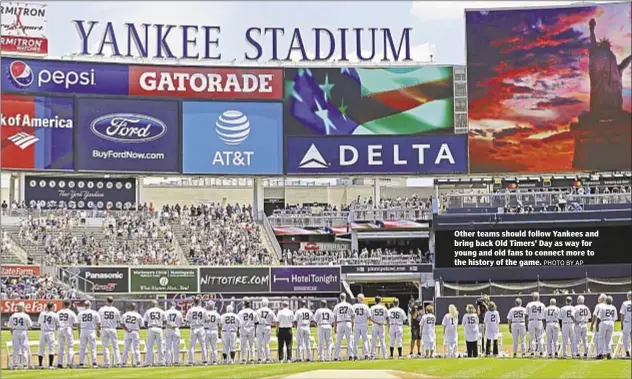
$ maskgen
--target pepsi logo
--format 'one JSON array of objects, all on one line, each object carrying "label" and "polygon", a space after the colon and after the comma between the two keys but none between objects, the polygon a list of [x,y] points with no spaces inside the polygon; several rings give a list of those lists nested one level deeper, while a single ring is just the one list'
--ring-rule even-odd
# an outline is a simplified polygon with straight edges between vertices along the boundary
[{"label": "pepsi logo", "polygon": [[127,114],[122,113],[118,114],[110,114],[102,116],[94,120],[91,124],[91,129],[94,134],[103,139],[123,143],[136,143],[147,142],[159,139],[165,135],[167,131],[167,125],[157,118],[140,114]]},{"label": "pepsi logo", "polygon": [[34,75],[33,71],[28,64],[22,61],[16,60],[11,63],[8,69],[8,76],[12,83],[18,87],[25,88],[29,87],[33,83],[34,79]]}]

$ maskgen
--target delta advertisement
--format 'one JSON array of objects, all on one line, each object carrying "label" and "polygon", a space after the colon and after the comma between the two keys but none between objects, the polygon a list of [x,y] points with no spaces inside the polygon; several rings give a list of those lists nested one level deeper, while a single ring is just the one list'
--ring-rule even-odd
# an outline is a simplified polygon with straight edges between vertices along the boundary
[{"label": "delta advertisement", "polygon": [[78,170],[121,172],[179,172],[179,115],[177,102],[165,100],[146,100],[87,98],[78,98],[77,103],[77,166]]},{"label": "delta advertisement", "polygon": [[468,170],[467,135],[425,135],[421,136],[368,136],[358,137],[354,136],[338,137],[287,137],[285,150],[286,156],[286,173],[291,174],[372,174],[376,173],[413,174],[465,174]]},{"label": "delta advertisement", "polygon": [[410,135],[449,133],[454,133],[453,67],[449,66],[444,67],[426,66],[427,67],[382,68],[376,69],[347,67],[335,68],[303,68],[285,69],[285,85],[284,130],[286,136]]},{"label": "delta advertisement", "polygon": [[474,10],[466,12],[466,20],[471,173],[477,173],[599,171],[622,171],[631,169],[632,97],[632,78],[630,64],[632,60],[632,3],[595,4],[558,8],[538,8],[503,10]]},{"label": "delta advertisement", "polygon": [[183,102],[182,111],[183,142],[182,146],[183,174],[224,174],[279,175],[283,173],[283,135],[282,102],[195,102]]},{"label": "delta advertisement", "polygon": [[74,169],[73,140],[73,123],[74,99],[69,97],[31,96],[8,94],[3,93],[1,97],[1,168],[6,169],[37,170],[70,170]]},{"label": "delta advertisement", "polygon": [[46,55],[48,51],[47,24],[47,10],[46,5],[41,4],[14,2],[3,2],[1,8],[1,14],[2,18],[1,23],[0,37],[1,41],[1,52],[6,53],[32,55]]}]

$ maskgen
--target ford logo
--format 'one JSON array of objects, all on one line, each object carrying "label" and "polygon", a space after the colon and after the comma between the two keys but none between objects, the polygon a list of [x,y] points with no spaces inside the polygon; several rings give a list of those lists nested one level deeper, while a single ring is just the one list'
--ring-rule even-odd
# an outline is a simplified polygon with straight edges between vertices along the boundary
[{"label": "ford logo", "polygon": [[123,143],[137,143],[153,141],[158,139],[165,135],[167,130],[166,124],[157,118],[141,114],[123,113],[111,114],[102,116],[96,119],[91,123],[90,127],[93,133],[99,137],[111,141]]}]

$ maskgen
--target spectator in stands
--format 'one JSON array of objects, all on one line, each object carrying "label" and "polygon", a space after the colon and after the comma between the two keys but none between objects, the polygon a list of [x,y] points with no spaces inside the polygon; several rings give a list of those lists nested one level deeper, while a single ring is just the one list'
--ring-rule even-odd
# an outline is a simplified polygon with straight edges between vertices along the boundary
[{"label": "spectator in stands", "polygon": [[2,278],[1,287],[1,293],[2,299],[56,299],[77,298],[77,291],[65,285],[54,280],[48,275],[38,277],[34,276],[17,278]]}]

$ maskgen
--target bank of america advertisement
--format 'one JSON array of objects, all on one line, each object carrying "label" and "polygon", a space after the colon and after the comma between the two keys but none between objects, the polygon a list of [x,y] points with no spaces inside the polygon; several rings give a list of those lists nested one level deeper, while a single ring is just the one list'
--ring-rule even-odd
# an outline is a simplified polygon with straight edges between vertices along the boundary
[{"label": "bank of america advertisement", "polygon": [[326,137],[286,137],[286,174],[292,174],[454,174],[465,174],[468,170],[467,135],[425,135],[421,136],[374,136]]},{"label": "bank of america advertisement", "polygon": [[440,67],[426,66],[425,67],[357,68],[350,67],[334,68],[298,68],[285,70],[284,128],[286,136],[375,135],[410,135],[450,133],[454,132],[453,70],[451,66]]},{"label": "bank of america advertisement", "polygon": [[184,102],[182,107],[183,137],[182,154],[183,158],[183,174],[233,174],[274,175],[283,173],[283,144],[282,103],[228,102],[203,102]]},{"label": "bank of america advertisement", "polygon": [[88,98],[78,98],[77,103],[77,169],[91,171],[140,172],[179,172],[179,116],[177,101]]},{"label": "bank of america advertisement", "polygon": [[67,97],[33,96],[6,94],[2,94],[1,99],[1,165],[3,169],[46,170],[70,170],[74,169],[73,148],[73,120],[74,102],[73,98]]}]

